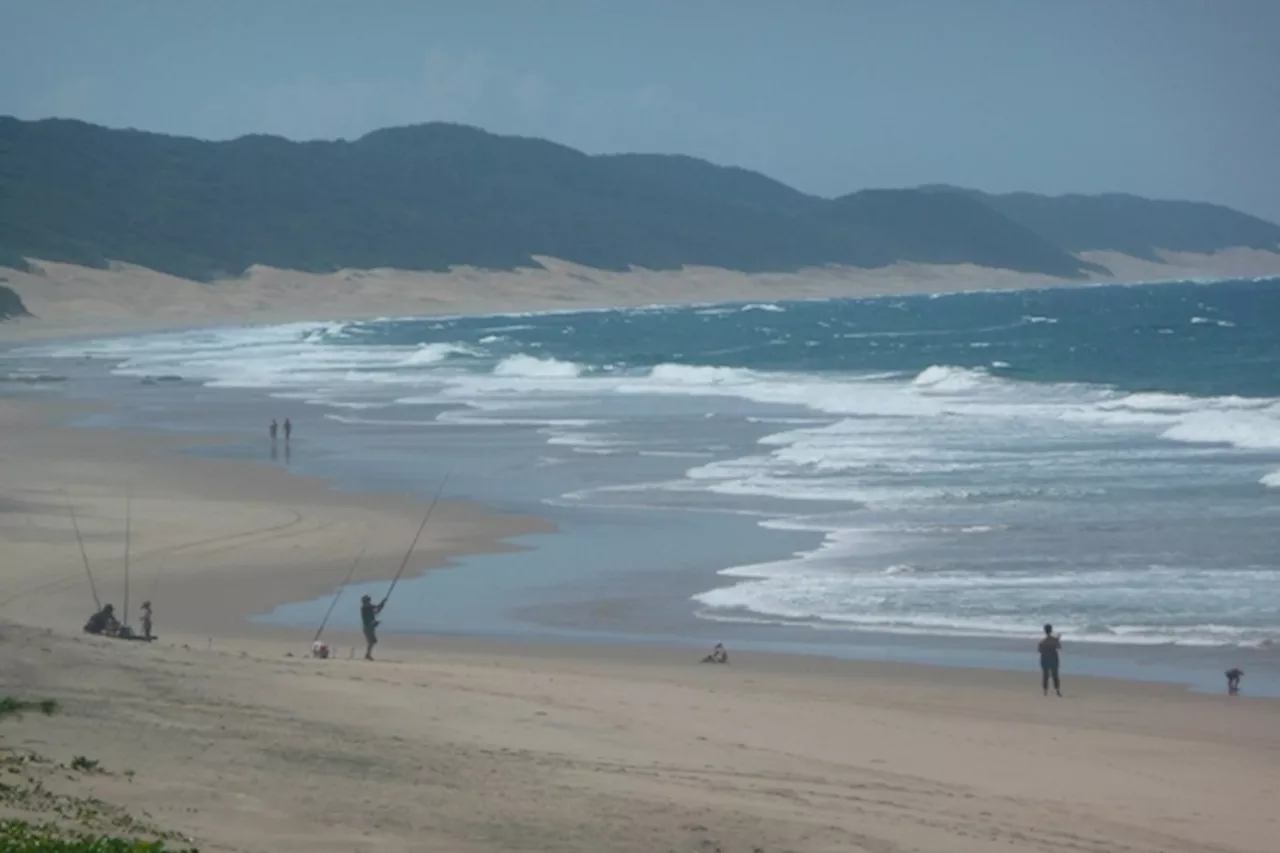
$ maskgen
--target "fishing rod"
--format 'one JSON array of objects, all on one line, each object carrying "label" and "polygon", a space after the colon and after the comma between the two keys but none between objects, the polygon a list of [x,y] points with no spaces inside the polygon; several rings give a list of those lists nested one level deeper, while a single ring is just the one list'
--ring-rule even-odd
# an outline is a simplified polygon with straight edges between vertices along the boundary
[{"label": "fishing rod", "polygon": [[64,497],[80,551],[96,609],[101,611],[101,603],[98,595],[81,533],[79,528],[76,514],[67,492],[63,488],[62,493]]},{"label": "fishing rod", "polygon": [[447,469],[418,529],[386,594],[380,603],[379,609],[385,605],[407,566],[414,549],[442,494],[451,472],[451,468]]},{"label": "fishing rod", "polygon": [[365,542],[338,589],[313,639],[313,643],[318,642],[322,633],[342,594],[352,578],[364,555],[368,545],[368,537]]},{"label": "fishing rod", "polygon": [[131,484],[126,493],[124,564],[124,585],[123,608],[123,619],[121,624],[128,627],[129,603],[129,579],[130,557],[131,527],[131,507],[132,487]]}]

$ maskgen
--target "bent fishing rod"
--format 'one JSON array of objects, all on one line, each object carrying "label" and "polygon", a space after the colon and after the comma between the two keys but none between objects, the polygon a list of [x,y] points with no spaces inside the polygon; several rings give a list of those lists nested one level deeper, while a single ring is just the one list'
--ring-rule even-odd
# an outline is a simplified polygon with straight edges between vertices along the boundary
[{"label": "bent fishing rod", "polygon": [[64,497],[82,558],[83,565],[87,575],[96,610],[101,610],[102,606],[93,577],[74,508],[67,492],[64,488],[62,492]]},{"label": "bent fishing rod", "polygon": [[442,494],[451,472],[451,468],[447,469],[435,494],[414,537],[386,594],[380,603],[379,608],[385,606],[391,594],[404,572],[415,548]]}]

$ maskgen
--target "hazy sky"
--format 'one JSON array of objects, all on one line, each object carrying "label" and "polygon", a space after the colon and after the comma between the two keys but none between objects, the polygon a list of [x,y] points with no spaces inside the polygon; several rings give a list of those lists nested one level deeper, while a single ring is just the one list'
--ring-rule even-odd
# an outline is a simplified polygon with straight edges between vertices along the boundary
[{"label": "hazy sky", "polygon": [[1215,201],[1280,220],[1280,0],[651,0],[0,0],[0,113],[27,118],[54,116],[216,139],[264,131],[297,139],[353,137],[382,126],[446,119],[499,132],[541,136],[591,152],[641,151],[688,154],[759,170],[807,191],[830,196],[866,187],[945,182],[995,191],[1083,192],[1118,191]]}]

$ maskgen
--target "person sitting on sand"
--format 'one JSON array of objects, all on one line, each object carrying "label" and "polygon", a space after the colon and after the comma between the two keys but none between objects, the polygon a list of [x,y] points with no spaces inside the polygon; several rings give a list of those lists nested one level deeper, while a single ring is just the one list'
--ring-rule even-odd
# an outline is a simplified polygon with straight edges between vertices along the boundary
[{"label": "person sitting on sand", "polygon": [[722,643],[717,643],[710,654],[702,659],[701,663],[708,663],[727,664],[727,653]]},{"label": "person sitting on sand", "polygon": [[1225,672],[1227,680],[1229,695],[1237,695],[1239,691],[1240,681],[1244,673],[1241,669],[1233,667]]},{"label": "person sitting on sand", "polygon": [[377,642],[376,628],[380,624],[376,617],[383,609],[385,602],[374,605],[370,596],[366,594],[361,598],[361,616],[363,632],[367,643],[365,659],[373,661],[373,649]]},{"label": "person sitting on sand", "polygon": [[143,637],[147,640],[152,640],[153,615],[151,601],[143,601],[141,608],[141,625],[143,632]]},{"label": "person sitting on sand", "polygon": [[100,610],[94,613],[84,625],[83,632],[96,635],[116,635],[119,630],[119,623],[115,618],[113,605],[108,603]]},{"label": "person sitting on sand", "polygon": [[1042,672],[1042,685],[1044,696],[1048,695],[1049,684],[1051,680],[1056,694],[1061,697],[1059,670],[1059,652],[1061,648],[1061,640],[1059,636],[1054,635],[1052,625],[1046,624],[1044,628],[1045,637],[1040,640],[1038,647]]},{"label": "person sitting on sand", "polygon": [[330,649],[327,643],[319,640],[313,642],[311,650],[313,658],[322,659],[328,659],[330,656]]}]

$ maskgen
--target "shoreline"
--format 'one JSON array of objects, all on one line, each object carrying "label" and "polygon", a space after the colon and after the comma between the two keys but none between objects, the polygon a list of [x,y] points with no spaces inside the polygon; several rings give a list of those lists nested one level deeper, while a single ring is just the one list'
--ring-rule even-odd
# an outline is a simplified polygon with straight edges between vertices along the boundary
[{"label": "shoreline", "polygon": [[[529,623],[552,629],[520,635],[532,643],[555,642],[556,627],[590,638],[574,642],[622,645],[635,642],[635,637],[696,649],[714,636],[734,637],[734,645],[764,653],[790,647],[785,655],[814,656],[838,660],[880,658],[898,665],[929,666],[931,650],[944,650],[954,666],[1004,672],[1022,669],[1015,641],[984,637],[959,638],[944,634],[914,634],[867,631],[826,631],[799,626],[776,632],[773,641],[749,636],[751,629],[740,632],[742,622],[705,620],[699,628],[681,633],[671,632],[669,622],[644,634],[629,634],[624,630],[591,630],[598,627],[581,602],[544,606],[545,614]],[[1092,674],[1111,679],[1129,679],[1117,661],[1128,660],[1130,673],[1141,671],[1141,679],[1204,691],[1215,690],[1221,666],[1213,661],[1214,655],[1244,658],[1246,670],[1276,669],[1272,650],[1219,646],[1208,647],[1092,642],[1072,645],[1072,656],[1100,661]],[[193,635],[224,636],[278,636],[303,632],[301,626],[289,627],[284,620],[271,621],[267,618],[279,606],[326,602],[353,558],[326,553],[317,558],[317,574],[330,578],[327,585],[310,576],[292,592],[284,590],[293,580],[281,580],[278,586],[256,577],[255,606],[240,604],[239,620],[233,632],[211,623],[204,614],[189,614]],[[498,547],[485,547],[483,536],[467,540],[465,547],[439,555],[430,568],[459,567],[466,572],[477,556],[526,549],[518,540],[530,533],[551,533],[554,529],[536,511],[522,518],[531,527],[515,527],[510,535],[498,537]],[[137,427],[111,427],[123,435],[133,435],[142,443],[152,442],[141,435],[160,436],[168,465],[192,458],[209,468],[215,460],[188,452],[193,448],[215,447],[238,441],[234,438],[184,430],[181,439],[161,432],[145,432]],[[413,503],[420,513],[427,496],[410,490],[377,486],[345,496],[353,504],[384,501]],[[307,478],[308,486],[297,486],[297,494],[307,493],[313,486],[329,494],[344,488],[341,476],[321,475]],[[439,637],[451,633],[430,628],[397,630],[394,625],[384,625],[384,632],[402,637]],[[398,564],[394,541],[369,559],[381,567]],[[1203,664],[1196,683],[1176,672],[1178,658]],[[401,508],[397,524],[406,545],[416,521],[403,517],[412,511]],[[217,597],[207,581],[197,584],[188,580],[187,586],[196,598]],[[224,464],[269,469],[258,460],[221,458]],[[336,539],[354,555],[358,533]],[[548,310],[544,313],[568,313],[611,309],[574,307]],[[483,526],[482,520],[463,514],[462,523]],[[842,650],[840,646],[869,648],[876,651],[858,653]],[[374,580],[365,576],[366,565],[351,585]],[[300,577],[299,567],[286,561],[285,569]],[[498,312],[497,316],[525,315],[538,312]],[[1268,687],[1266,695],[1280,696],[1280,689]],[[494,636],[481,630],[467,636],[474,637]],[[393,570],[388,567],[377,576],[389,578]],[[243,581],[247,575],[239,568],[234,576]],[[286,478],[299,479],[297,474],[276,472]],[[831,635],[844,637],[841,642],[826,641]],[[1003,659],[1013,662],[1004,666],[991,661]],[[951,646],[965,650],[951,655]],[[718,580],[718,572],[713,572],[708,581]],[[1113,285],[1101,283],[1084,286],[1108,287]],[[346,601],[346,608],[354,606],[353,600]],[[481,514],[486,510],[469,504]],[[406,576],[410,579],[421,576],[417,573]],[[584,604],[609,604],[605,601]]]},{"label": "shoreline", "polygon": [[[70,426],[67,420],[93,413],[94,405],[19,399],[0,395],[0,425],[18,424],[52,441],[60,457],[110,453],[120,466],[165,469],[178,481],[201,476],[221,461],[222,477],[235,480],[233,501],[250,501],[256,513],[262,498],[302,500],[313,527],[343,525],[343,532],[303,544],[304,556],[282,558],[267,539],[283,524],[282,538],[300,522],[288,517],[241,533],[219,530],[210,548],[243,537],[245,553],[222,571],[199,563],[192,574],[164,572],[165,596],[154,595],[161,573],[155,562],[159,554],[183,549],[181,541],[133,542],[133,569],[135,605],[149,594],[157,599],[157,632],[164,641],[227,645],[248,642],[296,644],[311,630],[296,618],[272,618],[280,609],[322,613],[339,593],[341,608],[326,633],[335,649],[356,649],[363,642],[349,623],[361,587],[389,581],[428,500],[410,491],[346,490],[336,477],[300,474],[255,460],[201,456],[198,451],[236,444],[237,438],[213,433],[177,433],[115,426]],[[753,634],[754,624],[692,617],[692,628],[652,627],[641,634],[593,623],[580,603],[530,605],[511,600],[517,610],[545,610],[522,630],[504,634],[482,619],[476,629],[422,624],[403,628],[383,621],[383,644],[413,654],[443,644],[459,648],[520,647],[582,650],[587,655],[616,655],[627,649],[680,652],[690,657],[722,638],[737,655],[793,661],[793,666],[812,668],[817,660],[855,674],[862,669],[960,670],[1024,681],[1035,676],[1031,654],[1010,640],[776,626],[767,639]],[[528,535],[558,535],[558,526],[543,517],[497,510],[483,503],[442,500],[431,524],[443,524],[445,544],[434,542],[429,528],[415,553],[401,593],[421,598],[438,570],[453,569],[465,583],[502,582],[468,577],[477,562],[539,547],[520,541]],[[1217,657],[1229,653],[1257,678],[1274,667],[1266,649],[1072,643],[1067,655],[1069,679],[1166,687],[1179,692],[1205,694],[1217,691]],[[35,626],[78,625],[88,610],[66,602],[87,599],[87,586],[69,528],[57,533],[59,519],[45,520],[59,555],[23,556],[22,564],[46,571],[51,560],[62,566],[55,609],[46,604],[26,609],[18,622]],[[96,571],[120,590],[123,510],[121,492],[102,494],[100,473],[87,511],[77,510],[86,539],[114,539],[116,554],[101,564],[103,545],[87,546]],[[396,534],[367,553],[350,583],[337,592],[363,537],[377,539],[372,530]],[[6,578],[0,618],[13,618],[14,607],[44,593],[41,586],[12,593],[13,578]],[[145,531],[148,475],[143,473],[134,512],[134,534]],[[13,492],[31,492],[29,481],[0,485],[0,507],[23,510]],[[187,491],[184,520],[211,496]],[[1264,680],[1249,696],[1267,701],[1280,697]],[[0,438],[0,457],[12,454],[15,429]],[[49,502],[52,516],[67,513],[61,505]],[[28,444],[17,452],[39,460]],[[352,553],[333,554],[335,541]],[[203,602],[217,602],[211,615]],[[335,521],[332,511],[350,516]]]}]

